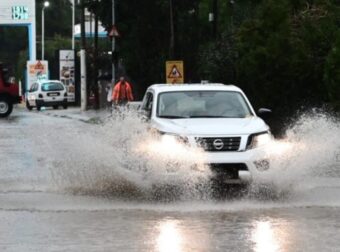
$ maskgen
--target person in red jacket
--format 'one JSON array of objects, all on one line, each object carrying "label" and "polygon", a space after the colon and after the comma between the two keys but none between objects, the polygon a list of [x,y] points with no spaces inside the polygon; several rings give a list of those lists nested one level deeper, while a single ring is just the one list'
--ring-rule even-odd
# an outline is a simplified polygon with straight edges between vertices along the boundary
[{"label": "person in red jacket", "polygon": [[130,83],[126,81],[124,77],[120,77],[120,78],[119,82],[116,83],[113,89],[112,96],[112,100],[115,105],[126,105],[128,101],[132,101],[134,100]]}]

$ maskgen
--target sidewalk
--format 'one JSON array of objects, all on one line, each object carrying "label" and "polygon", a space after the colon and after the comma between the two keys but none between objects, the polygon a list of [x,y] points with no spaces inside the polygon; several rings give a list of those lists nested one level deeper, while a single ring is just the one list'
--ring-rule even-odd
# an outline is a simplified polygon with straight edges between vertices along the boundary
[{"label": "sidewalk", "polygon": [[105,109],[97,110],[93,110],[93,109],[85,111],[81,111],[80,107],[70,107],[67,109],[61,109],[55,110],[48,108],[44,110],[42,109],[40,113],[51,116],[65,118],[73,119],[89,123],[94,123],[102,120],[101,119],[101,118],[105,118],[109,116],[111,114]]},{"label": "sidewalk", "polygon": [[[76,106],[69,106],[68,109],[64,109],[60,108],[56,110],[53,109],[48,107],[49,108],[42,107],[40,113],[44,115],[56,117],[72,119],[88,123],[95,123],[93,124],[99,123],[110,117],[112,117],[112,113],[107,109],[103,108],[99,110],[90,109],[86,111],[81,111],[81,108]],[[132,110],[137,110],[141,103],[140,101],[136,102],[131,102],[129,106]],[[23,110],[26,110],[25,104],[21,102],[21,104],[16,105],[18,109],[19,108]],[[36,111],[35,107],[32,111]]]}]

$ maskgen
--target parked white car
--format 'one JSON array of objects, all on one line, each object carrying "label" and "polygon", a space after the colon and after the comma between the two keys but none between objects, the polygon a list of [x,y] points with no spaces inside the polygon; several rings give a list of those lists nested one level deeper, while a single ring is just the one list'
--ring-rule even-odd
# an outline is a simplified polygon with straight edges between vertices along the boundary
[{"label": "parked white car", "polygon": [[63,83],[57,80],[43,80],[35,83],[29,89],[26,101],[26,106],[28,110],[32,110],[34,106],[38,111],[43,107],[52,107],[57,110],[60,105],[66,110],[68,106],[67,99],[67,93],[66,88]]},{"label": "parked white car", "polygon": [[[206,161],[218,179],[225,183],[237,184],[251,181],[253,175],[269,168],[269,163],[264,154],[264,148],[272,138],[269,127],[255,112],[245,94],[237,86],[218,84],[181,84],[177,85],[161,84],[155,84],[148,88],[142,102],[140,110],[145,120],[165,138],[171,137],[182,143],[192,146],[200,147],[204,149]],[[270,113],[269,109],[260,109],[257,113],[262,114]]]}]

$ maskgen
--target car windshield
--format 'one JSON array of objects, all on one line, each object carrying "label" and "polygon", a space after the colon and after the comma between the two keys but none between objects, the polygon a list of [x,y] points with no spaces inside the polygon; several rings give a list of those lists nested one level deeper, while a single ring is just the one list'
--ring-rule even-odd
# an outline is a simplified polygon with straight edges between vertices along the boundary
[{"label": "car windshield", "polygon": [[159,100],[157,110],[157,116],[164,118],[237,118],[243,118],[253,115],[242,94],[234,91],[177,91],[175,92],[164,92],[159,94],[158,98]]},{"label": "car windshield", "polygon": [[47,83],[43,83],[41,87],[42,91],[61,91],[65,88],[64,87],[61,83],[55,82],[45,82]]}]

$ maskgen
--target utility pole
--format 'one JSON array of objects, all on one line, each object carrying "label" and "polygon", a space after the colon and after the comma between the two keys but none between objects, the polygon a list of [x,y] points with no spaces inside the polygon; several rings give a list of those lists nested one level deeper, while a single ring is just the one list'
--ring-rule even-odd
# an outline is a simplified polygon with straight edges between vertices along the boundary
[{"label": "utility pole", "polygon": [[86,86],[87,81],[86,70],[86,54],[85,49],[81,49],[80,51],[81,69],[81,111],[86,111],[87,107],[87,84]]},{"label": "utility pole", "polygon": [[231,36],[232,54],[232,75],[231,77],[232,81],[230,82],[235,83],[236,79],[236,69],[235,65],[236,59],[235,40],[234,27],[234,14],[235,2],[234,0],[230,0],[229,2],[230,6],[230,26]]},{"label": "utility pole", "polygon": [[80,11],[81,9],[80,18],[80,28],[81,44],[81,48],[85,49],[86,47],[85,29],[85,9],[84,0],[80,0]]},{"label": "utility pole", "polygon": [[95,0],[95,21],[94,40],[94,72],[95,96],[95,108],[98,109],[100,105],[99,104],[99,99],[98,80],[98,67],[97,63],[98,57],[98,22],[99,24],[98,13],[99,1],[97,0]]},{"label": "utility pole", "polygon": [[44,40],[45,28],[45,17],[44,19],[45,8],[49,7],[49,2],[47,1],[46,0],[43,4],[42,12],[41,17],[42,18],[41,25],[42,29],[41,36],[41,43],[42,47],[41,52],[42,50],[41,55],[42,53],[41,59],[44,60],[44,42],[45,38]]},{"label": "utility pole", "polygon": [[174,22],[174,17],[173,4],[173,0],[171,0],[169,1],[170,17],[170,46],[169,51],[170,59],[174,59],[175,55],[175,39]]},{"label": "utility pole", "polygon": [[41,20],[42,18],[41,25],[41,35],[42,33],[41,38],[41,60],[44,60],[44,32],[45,28],[44,23],[45,22],[44,19],[44,11],[45,7],[42,8]]},{"label": "utility pole", "polygon": [[72,0],[72,50],[76,49],[75,48],[75,43],[74,34],[75,18],[75,0]]},{"label": "utility pole", "polygon": [[81,110],[84,111],[87,109],[87,82],[86,63],[86,52],[85,48],[86,48],[85,28],[85,15],[84,10],[85,12],[84,4],[84,0],[81,0],[80,5],[81,3],[81,40],[82,48],[80,52],[81,70]]},{"label": "utility pole", "polygon": [[86,48],[86,44],[85,29],[85,11],[84,0],[80,0],[81,10],[81,45],[82,49],[85,49]]},{"label": "utility pole", "polygon": [[230,21],[231,31],[232,35],[234,31],[234,8],[235,2],[234,0],[230,0],[230,7],[231,11],[229,12],[231,12],[230,17]]},{"label": "utility pole", "polygon": [[[112,36],[112,56],[111,54],[112,58],[112,81],[115,82],[115,36]],[[115,0],[112,0],[112,28],[114,28],[115,24]]]}]

